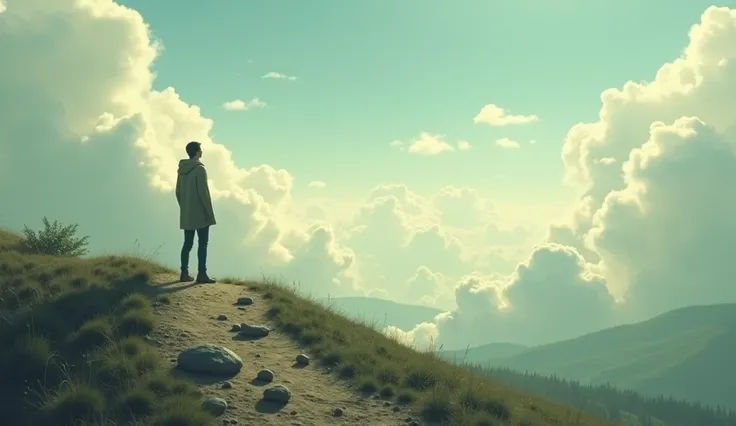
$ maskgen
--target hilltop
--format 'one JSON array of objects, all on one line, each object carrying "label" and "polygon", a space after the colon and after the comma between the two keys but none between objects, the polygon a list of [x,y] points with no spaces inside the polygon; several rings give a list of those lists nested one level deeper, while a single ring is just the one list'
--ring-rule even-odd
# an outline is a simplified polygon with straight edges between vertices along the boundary
[{"label": "hilltop", "polygon": [[[399,424],[508,425],[542,426],[552,424],[601,426],[610,424],[570,408],[522,392],[440,359],[432,353],[418,353],[365,325],[326,309],[321,303],[300,297],[295,290],[269,282],[224,281],[210,285],[172,282],[172,272],[161,265],[136,257],[116,256],[99,257],[55,256],[31,253],[16,234],[0,232],[0,346],[0,378],[1,416],[7,426],[45,425],[52,426],[128,424],[156,426],[202,426],[218,424],[292,424],[309,425],[344,424],[389,425]],[[61,237],[48,228],[60,238],[46,238],[44,244],[57,244]]]},{"label": "hilltop", "polygon": [[[614,327],[565,341],[534,347],[503,359],[473,360],[482,365],[491,365],[521,371],[532,371],[542,375],[553,375],[587,384],[609,384],[645,395],[656,396],[663,395],[691,401],[698,401],[715,406],[736,408],[736,372],[733,368],[733,355],[736,351],[736,304],[718,304],[677,309],[642,322]],[[483,352],[484,348],[476,348],[477,352]]]}]

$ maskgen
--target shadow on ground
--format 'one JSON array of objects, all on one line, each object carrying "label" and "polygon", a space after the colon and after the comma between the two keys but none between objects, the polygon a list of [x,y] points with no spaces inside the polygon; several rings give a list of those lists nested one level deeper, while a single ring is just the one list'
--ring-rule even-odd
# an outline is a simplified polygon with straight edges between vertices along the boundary
[{"label": "shadow on ground", "polygon": [[256,403],[255,408],[257,412],[261,413],[272,414],[276,413],[280,411],[288,404],[270,401],[264,400],[266,399],[261,399]]},{"label": "shadow on ground", "polygon": [[175,366],[170,369],[170,374],[176,378],[189,380],[200,385],[210,385],[221,384],[226,381],[233,379],[238,374],[226,375],[217,375],[196,373],[185,371]]}]

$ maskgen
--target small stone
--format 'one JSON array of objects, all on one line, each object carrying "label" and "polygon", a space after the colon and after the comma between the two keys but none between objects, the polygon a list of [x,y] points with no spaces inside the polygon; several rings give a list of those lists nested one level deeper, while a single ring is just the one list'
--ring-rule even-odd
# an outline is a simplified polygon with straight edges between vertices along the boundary
[{"label": "small stone", "polygon": [[206,400],[202,402],[202,408],[206,411],[214,415],[215,416],[219,416],[225,413],[227,408],[227,404],[225,400],[221,398],[214,397]]},{"label": "small stone", "polygon": [[289,414],[293,416],[297,415],[299,413],[295,410],[292,410]]},{"label": "small stone", "polygon": [[391,402],[389,401],[384,401],[383,405],[386,407],[391,406]]},{"label": "small stone", "polygon": [[230,422],[230,424],[237,425],[239,423],[237,419],[231,419]]},{"label": "small stone", "polygon": [[286,386],[282,385],[276,385],[264,390],[263,395],[264,400],[268,401],[273,402],[284,404],[288,403],[291,397],[291,392]]},{"label": "small stone", "polygon": [[255,354],[255,358],[259,358],[262,356],[259,354]]},{"label": "small stone", "polygon": [[335,408],[333,411],[332,415],[335,417],[339,417],[343,416],[344,412],[342,408]]},{"label": "small stone", "polygon": [[274,374],[271,370],[267,369],[261,369],[257,374],[257,380],[262,381],[269,382],[273,381],[274,377]]},{"label": "small stone", "polygon": [[402,409],[400,407],[396,406],[395,405],[392,409],[393,412],[398,412]]},{"label": "small stone", "polygon": [[241,326],[238,324],[233,324],[230,331],[237,332],[241,330]]},{"label": "small stone", "polygon": [[245,296],[243,297],[239,297],[237,300],[236,304],[244,306],[251,305],[253,304],[253,299],[250,297]]},{"label": "small stone", "polygon": [[232,382],[228,381],[225,381],[222,385],[221,387],[224,389],[231,389],[233,386]]},{"label": "small stone", "polygon": [[246,310],[246,308],[242,306],[238,307],[238,311],[239,310],[243,311]]},{"label": "small stone", "polygon": [[228,316],[224,314],[220,314],[217,316],[217,320],[220,321],[226,321],[228,318]]},{"label": "small stone", "polygon": [[296,358],[296,362],[301,365],[309,365],[310,360],[308,356],[304,354],[298,354]]}]

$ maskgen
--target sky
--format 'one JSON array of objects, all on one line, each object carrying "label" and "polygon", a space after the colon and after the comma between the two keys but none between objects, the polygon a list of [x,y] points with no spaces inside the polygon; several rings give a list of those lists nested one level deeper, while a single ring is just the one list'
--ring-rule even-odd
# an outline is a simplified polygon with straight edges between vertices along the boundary
[{"label": "sky", "polygon": [[736,301],[730,257],[736,207],[735,111],[736,3],[683,2],[676,8],[660,0],[474,2],[358,0],[207,2],[79,0],[0,0],[0,225],[13,230],[40,226],[42,216],[80,225],[80,232],[90,236],[92,254],[126,253],[147,256],[175,268],[182,237],[173,189],[177,165],[189,140],[201,140],[218,222],[211,234],[209,269],[213,276],[271,277],[315,296],[363,295],[439,307],[446,312],[413,330],[388,330],[415,344],[431,342],[454,348],[499,341],[537,345],[644,318],[686,305]]}]

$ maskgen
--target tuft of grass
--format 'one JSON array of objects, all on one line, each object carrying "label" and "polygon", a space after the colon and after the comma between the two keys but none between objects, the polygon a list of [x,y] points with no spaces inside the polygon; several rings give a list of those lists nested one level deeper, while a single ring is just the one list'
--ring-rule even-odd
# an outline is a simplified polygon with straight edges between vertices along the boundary
[{"label": "tuft of grass", "polygon": [[141,336],[149,334],[155,326],[152,303],[155,291],[149,284],[151,276],[168,270],[156,264],[133,257],[110,256],[87,258],[77,256],[80,252],[70,253],[69,242],[61,245],[67,249],[45,249],[56,243],[53,235],[73,235],[72,228],[49,224],[50,232],[41,231],[40,246],[21,236],[0,231],[0,348],[0,391],[2,424],[13,425],[80,426],[127,424],[178,426],[209,426],[214,420],[200,408],[201,395],[195,385],[172,377],[155,351]]},{"label": "tuft of grass", "polygon": [[44,415],[45,424],[51,426],[70,426],[81,421],[92,421],[103,416],[106,409],[106,399],[104,393],[100,390],[91,386],[83,384],[75,384],[68,383],[56,392],[43,404],[42,411]]}]

